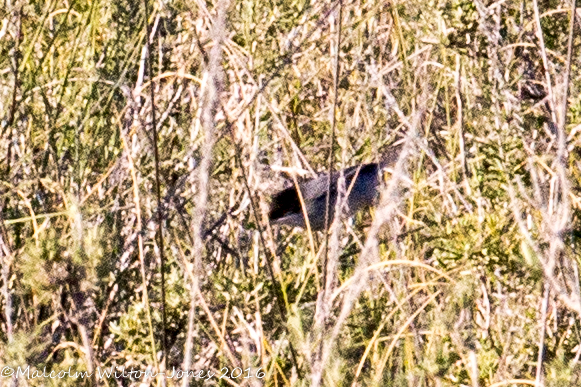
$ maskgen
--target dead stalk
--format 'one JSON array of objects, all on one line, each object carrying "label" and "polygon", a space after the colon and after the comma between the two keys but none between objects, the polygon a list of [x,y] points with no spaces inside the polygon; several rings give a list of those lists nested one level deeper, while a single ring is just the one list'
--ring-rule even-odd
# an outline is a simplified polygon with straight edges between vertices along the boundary
[{"label": "dead stalk", "polygon": [[[210,170],[216,133],[215,117],[220,101],[220,94],[222,86],[222,72],[221,68],[222,56],[222,44],[226,35],[226,18],[229,4],[229,0],[220,0],[217,5],[211,29],[211,34],[214,44],[209,54],[209,59],[206,65],[202,81],[202,89],[200,93],[200,106],[199,117],[204,135],[202,151],[203,156],[199,167],[195,170],[197,178],[197,187],[192,187],[193,191],[197,191],[195,208],[191,226],[193,233],[193,276],[190,280],[190,311],[188,315],[188,330],[184,358],[184,369],[186,373],[190,369],[193,344],[193,336],[196,305],[196,297],[202,297],[200,290],[200,281],[204,274],[203,258],[204,250],[202,228],[207,208]],[[183,382],[185,387],[190,383],[186,377]],[[191,139],[192,145],[195,139]]]}]

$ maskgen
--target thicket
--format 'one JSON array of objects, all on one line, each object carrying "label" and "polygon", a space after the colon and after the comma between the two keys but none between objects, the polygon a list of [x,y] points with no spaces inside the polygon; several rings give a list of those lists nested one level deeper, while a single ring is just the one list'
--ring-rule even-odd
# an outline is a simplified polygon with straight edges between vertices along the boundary
[{"label": "thicket", "polygon": [[[276,0],[154,1],[50,0],[45,2],[4,0],[0,13],[0,256],[1,271],[0,366],[94,372],[112,366],[146,370],[208,370],[222,376],[224,366],[238,378],[185,381],[160,377],[123,378],[1,379],[3,385],[103,385],[428,386],[581,386],[581,296],[579,279],[581,102],[581,13],[572,0],[392,0]],[[378,160],[397,143],[401,150],[398,163],[386,177],[378,205],[351,218],[339,217],[328,233],[271,226],[268,221],[269,197],[280,189],[325,171]]]}]

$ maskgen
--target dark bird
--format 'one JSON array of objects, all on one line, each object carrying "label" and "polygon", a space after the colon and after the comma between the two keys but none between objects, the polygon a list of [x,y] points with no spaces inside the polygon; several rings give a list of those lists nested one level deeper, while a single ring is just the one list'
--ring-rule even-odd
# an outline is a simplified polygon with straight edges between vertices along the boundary
[{"label": "dark bird", "polygon": [[[347,215],[351,216],[365,207],[371,206],[376,202],[378,195],[378,188],[380,184],[380,174],[382,167],[393,163],[393,159],[380,163],[373,163],[354,166],[343,170],[345,178],[345,186],[348,193],[347,205],[348,209]],[[325,218],[328,183],[328,173],[319,177],[298,184],[305,205],[305,209],[309,219],[311,230],[323,230],[325,226]],[[273,196],[270,209],[269,216],[271,223],[291,226],[306,227],[298,194],[295,185],[279,192]],[[332,222],[337,198],[337,183],[340,176],[340,171],[333,173],[331,177],[329,212],[329,226]]]}]

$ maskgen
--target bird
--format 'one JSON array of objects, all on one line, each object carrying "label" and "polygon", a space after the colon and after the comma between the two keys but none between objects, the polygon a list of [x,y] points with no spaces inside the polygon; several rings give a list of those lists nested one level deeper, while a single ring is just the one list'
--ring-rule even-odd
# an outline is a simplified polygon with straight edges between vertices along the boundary
[{"label": "bird", "polygon": [[[357,165],[332,173],[331,177],[328,227],[333,222],[337,193],[337,182],[342,172],[345,178],[345,186],[348,193],[347,202],[347,215],[352,216],[363,208],[373,206],[378,199],[378,189],[381,183],[380,172],[386,167],[395,163],[399,152],[391,152],[386,155],[381,163],[370,163]],[[329,175],[328,173],[316,178],[298,184],[304,203],[309,222],[310,228],[315,231],[322,231],[325,227],[325,218]],[[306,224],[296,186],[292,186],[281,191],[272,196],[269,214],[270,224],[285,225],[306,228]]]}]

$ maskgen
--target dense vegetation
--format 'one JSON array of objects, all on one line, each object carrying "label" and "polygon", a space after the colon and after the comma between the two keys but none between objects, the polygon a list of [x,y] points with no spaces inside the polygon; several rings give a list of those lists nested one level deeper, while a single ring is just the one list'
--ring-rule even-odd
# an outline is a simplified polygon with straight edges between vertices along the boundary
[{"label": "dense vegetation", "polygon": [[[5,0],[0,10],[0,312],[0,369],[30,366],[30,372],[88,371],[93,377],[33,378],[1,376],[0,385],[98,385],[405,386],[581,386],[581,294],[580,290],[581,128],[581,12],[568,0],[333,0],[235,0],[195,1]],[[279,189],[323,171],[379,160],[398,143],[399,161],[387,176],[377,208],[334,222],[328,233],[274,226],[268,223],[269,197]],[[102,378],[95,372],[113,366],[144,371],[201,370],[217,374],[209,380],[167,379],[157,376]],[[219,379],[227,366],[230,379]]]}]

